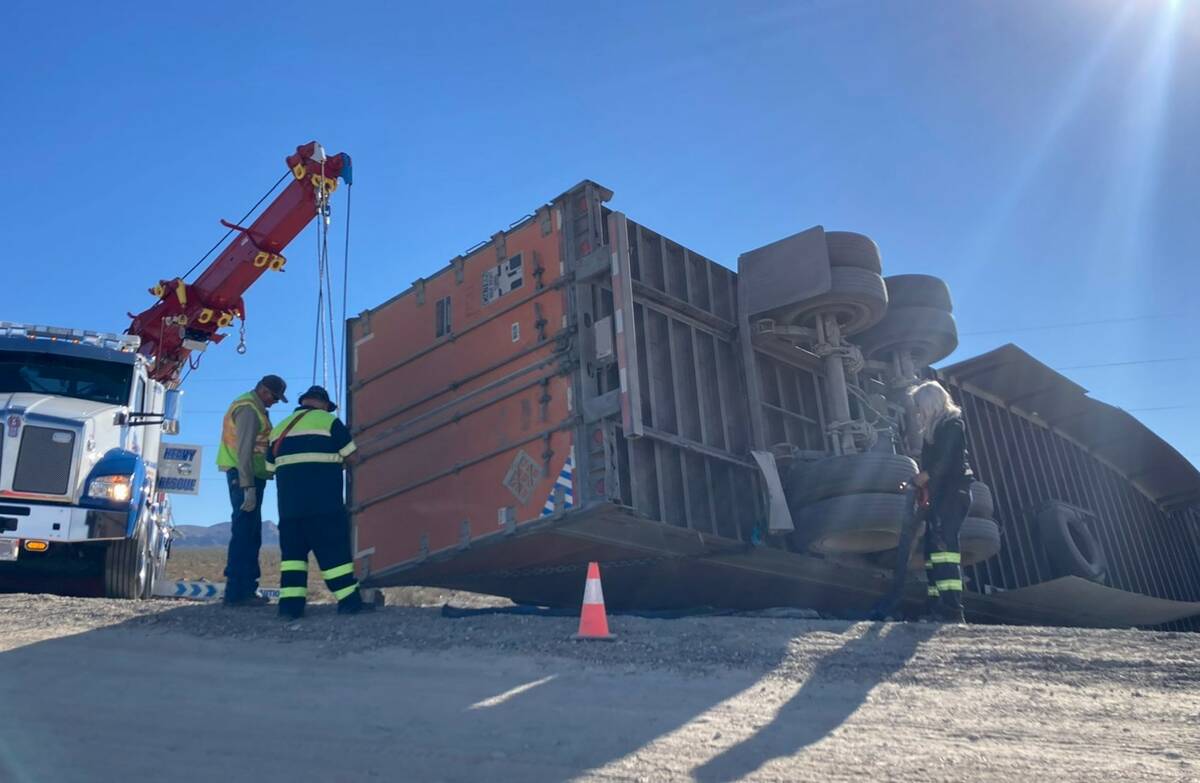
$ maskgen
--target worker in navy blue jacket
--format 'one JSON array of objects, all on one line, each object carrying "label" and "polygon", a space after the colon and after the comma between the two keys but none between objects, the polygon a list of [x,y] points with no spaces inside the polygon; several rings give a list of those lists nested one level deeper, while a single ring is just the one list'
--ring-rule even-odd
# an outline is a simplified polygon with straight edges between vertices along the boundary
[{"label": "worker in navy blue jacket", "polygon": [[329,590],[338,601],[338,613],[353,614],[371,606],[363,603],[355,575],[351,550],[349,522],[343,498],[343,463],[356,449],[348,429],[333,413],[336,408],[324,387],[313,386],[298,397],[299,407],[272,429],[267,456],[268,464],[275,475],[278,499],[281,560],[279,614],[284,617],[294,619],[303,616],[307,595],[308,552],[313,552]]},{"label": "worker in navy blue jacket", "polygon": [[971,501],[970,488],[974,478],[967,451],[966,431],[961,409],[955,405],[948,392],[937,381],[928,381],[917,386],[910,392],[917,424],[922,436],[921,471],[914,479],[914,483],[929,489],[930,509],[925,537],[926,566],[929,589],[929,613],[935,621],[963,623],[960,529],[968,513]]}]

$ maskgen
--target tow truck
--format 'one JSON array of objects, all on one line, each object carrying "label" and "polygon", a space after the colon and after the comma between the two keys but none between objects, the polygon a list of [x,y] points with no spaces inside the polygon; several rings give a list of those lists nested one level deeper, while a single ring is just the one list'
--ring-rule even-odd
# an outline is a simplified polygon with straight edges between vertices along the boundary
[{"label": "tow truck", "polygon": [[148,598],[165,572],[173,529],[170,495],[177,488],[161,477],[166,436],[179,434],[185,372],[197,366],[196,356],[226,337],[224,331],[247,317],[242,295],[263,275],[285,269],[284,248],[317,217],[328,222],[330,197],[340,182],[352,183],[349,155],[329,155],[313,141],[286,158],[287,170],[263,201],[287,179],[291,180],[248,226],[222,221],[232,239],[191,284],[182,277],[161,280],[149,289],[156,302],[132,318],[124,334],[0,321],[0,584],[21,584],[25,576],[37,574],[54,584],[72,578],[101,578],[106,597],[130,599]]}]

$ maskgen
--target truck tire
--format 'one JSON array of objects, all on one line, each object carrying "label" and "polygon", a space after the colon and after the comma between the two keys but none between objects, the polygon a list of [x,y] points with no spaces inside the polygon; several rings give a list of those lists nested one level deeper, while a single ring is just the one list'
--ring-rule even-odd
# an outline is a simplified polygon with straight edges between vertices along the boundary
[{"label": "truck tire", "polygon": [[959,544],[962,557],[962,566],[973,565],[993,557],[1001,550],[1001,536],[999,526],[991,519],[969,516],[964,521],[960,529]]},{"label": "truck tire", "polygon": [[[959,545],[963,566],[974,565],[996,555],[1001,547],[1001,534],[998,524],[990,519],[968,516],[960,527]],[[871,561],[880,567],[892,570],[895,566],[897,554],[895,548],[870,557]],[[924,570],[924,553],[922,544],[919,542],[908,563],[908,571],[919,572]]]},{"label": "truck tire", "polygon": [[153,597],[155,587],[158,583],[166,578],[166,562],[168,555],[168,545],[166,541],[160,541],[162,533],[157,533],[148,543],[148,573],[145,585],[143,589],[142,597],[148,599]]},{"label": "truck tire", "polygon": [[1083,515],[1078,509],[1057,501],[1051,501],[1038,513],[1037,518],[1041,541],[1048,559],[1057,576],[1077,576],[1102,584],[1106,582],[1108,566],[1106,556],[1100,544],[1084,521]]},{"label": "truck tire", "polygon": [[887,311],[887,293],[882,278],[878,273],[865,269],[850,266],[831,268],[832,286],[829,291],[798,303],[786,316],[792,324],[802,325],[818,314],[835,314],[844,335],[856,334],[879,322]]},{"label": "truck tire", "polygon": [[885,453],[865,452],[826,458],[810,463],[797,465],[789,474],[785,493],[790,504],[798,509],[829,497],[865,493],[902,493],[901,485],[914,477],[918,471],[916,463],[907,456]]},{"label": "truck tire", "polygon": [[932,307],[949,313],[953,312],[952,300],[947,284],[939,278],[930,275],[918,274],[903,274],[885,278],[890,307]]},{"label": "truck tire", "polygon": [[973,481],[970,486],[971,500],[967,516],[987,519],[992,519],[994,515],[994,502],[990,488],[981,481]]},{"label": "truck tire", "polygon": [[138,533],[134,538],[109,542],[105,551],[104,570],[105,596],[109,598],[130,599],[139,599],[144,597],[150,577],[151,566],[145,525],[142,525]]},{"label": "truck tire", "polygon": [[868,357],[899,350],[911,351],[915,362],[925,367],[948,356],[958,347],[957,327],[953,316],[944,310],[926,306],[899,306],[889,308],[885,317],[857,336],[856,341]]},{"label": "truck tire", "polygon": [[905,494],[879,493],[863,493],[831,497],[806,506],[793,513],[797,529],[795,543],[812,551],[828,554],[859,554],[883,551],[896,548],[907,511],[906,506],[908,499]]},{"label": "truck tire", "polygon": [[881,274],[881,256],[877,245],[872,239],[859,233],[842,231],[827,231],[825,235],[831,267],[854,267],[878,274]]}]

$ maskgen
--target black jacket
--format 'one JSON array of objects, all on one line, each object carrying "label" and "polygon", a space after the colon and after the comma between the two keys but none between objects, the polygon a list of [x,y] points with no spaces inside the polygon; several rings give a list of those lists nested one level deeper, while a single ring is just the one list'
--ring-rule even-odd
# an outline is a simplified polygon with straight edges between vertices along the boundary
[{"label": "black jacket", "polygon": [[932,496],[936,498],[948,491],[964,488],[973,480],[974,474],[969,462],[964,421],[961,417],[953,416],[942,420],[935,430],[932,442],[924,440],[921,455],[921,467],[930,477],[928,486]]}]

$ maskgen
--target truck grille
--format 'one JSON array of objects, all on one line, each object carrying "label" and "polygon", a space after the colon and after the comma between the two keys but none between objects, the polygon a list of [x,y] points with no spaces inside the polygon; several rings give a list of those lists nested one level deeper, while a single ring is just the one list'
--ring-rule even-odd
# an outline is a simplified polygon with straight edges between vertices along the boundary
[{"label": "truck grille", "polygon": [[70,430],[27,425],[23,430],[13,483],[13,490],[21,492],[55,495],[66,495],[68,491],[76,438],[74,432]]}]

